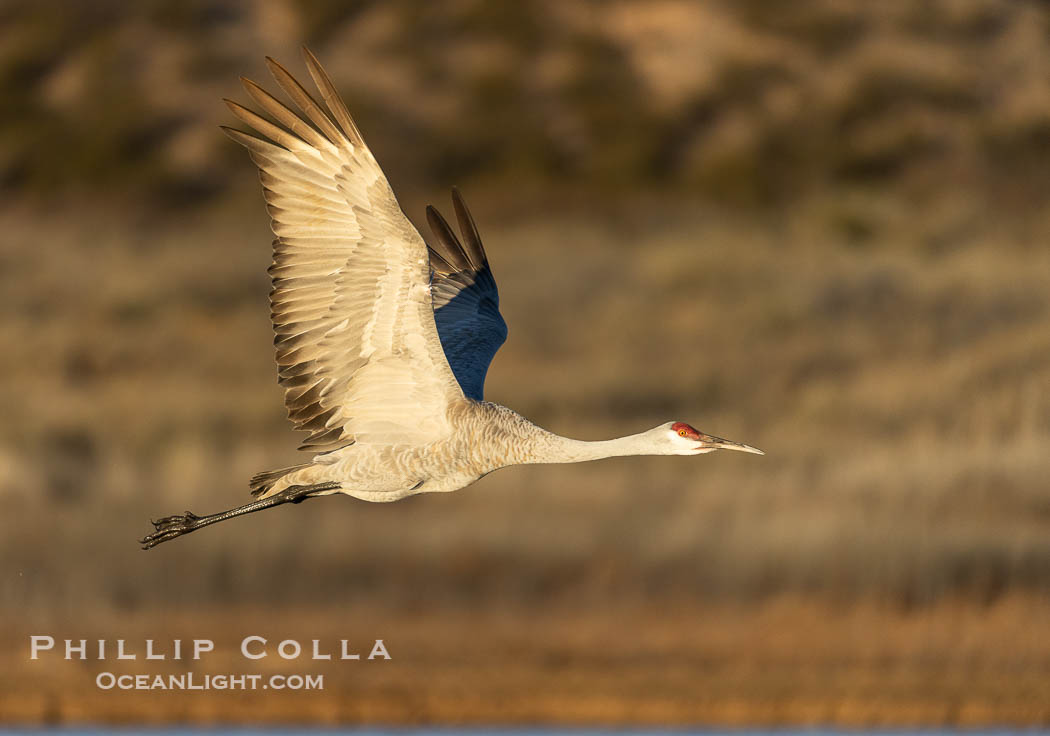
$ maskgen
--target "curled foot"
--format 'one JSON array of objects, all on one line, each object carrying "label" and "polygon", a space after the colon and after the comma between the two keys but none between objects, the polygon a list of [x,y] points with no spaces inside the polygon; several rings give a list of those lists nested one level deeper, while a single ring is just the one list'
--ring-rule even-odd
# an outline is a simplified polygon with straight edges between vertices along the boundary
[{"label": "curled foot", "polygon": [[155,532],[148,535],[139,541],[143,550],[147,550],[161,543],[193,531],[201,526],[200,522],[201,517],[187,510],[185,514],[169,516],[156,520],[151,520],[155,528]]}]

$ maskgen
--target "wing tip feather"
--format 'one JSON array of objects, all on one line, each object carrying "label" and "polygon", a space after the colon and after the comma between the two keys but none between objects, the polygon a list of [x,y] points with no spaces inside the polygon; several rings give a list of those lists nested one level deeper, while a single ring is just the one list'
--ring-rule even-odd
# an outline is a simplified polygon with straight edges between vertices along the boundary
[{"label": "wing tip feather", "polygon": [[453,184],[452,189],[453,205],[462,237],[465,246],[464,250],[475,271],[480,270],[488,265],[487,257],[475,222],[458,187]]},{"label": "wing tip feather", "polygon": [[444,218],[434,206],[428,205],[426,209],[426,215],[428,224],[434,237],[435,245],[429,248],[431,252],[435,253],[443,263],[449,265],[449,274],[470,269],[470,263],[465,253],[462,245]]},{"label": "wing tip feather", "polygon": [[307,46],[303,45],[301,49],[301,53],[310,75],[321,94],[330,112],[334,116],[339,127],[353,146],[367,149],[362,136],[345,103],[342,99],[320,61]]},{"label": "wing tip feather", "polygon": [[477,274],[488,266],[488,260],[475,224],[458,187],[452,186],[453,205],[462,238],[456,236],[442,215],[433,205],[428,205],[426,210],[427,220],[439,248],[430,248],[435,252],[455,271],[470,271]]},{"label": "wing tip feather", "polygon": [[266,65],[277,83],[292,99],[295,103],[319,129],[324,136],[329,139],[331,144],[338,146],[350,141],[347,136],[308,92],[285,67],[271,57],[266,56]]},{"label": "wing tip feather", "polygon": [[256,137],[244,132],[226,125],[220,125],[219,128],[224,134],[232,140],[246,147],[251,148],[252,146],[250,141],[260,141]]}]

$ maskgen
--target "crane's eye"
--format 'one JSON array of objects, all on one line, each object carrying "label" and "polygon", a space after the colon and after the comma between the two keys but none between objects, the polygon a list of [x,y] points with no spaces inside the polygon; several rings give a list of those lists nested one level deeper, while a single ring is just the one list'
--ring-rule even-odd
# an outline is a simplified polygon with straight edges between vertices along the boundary
[{"label": "crane's eye", "polygon": [[685,437],[687,436],[687,432],[683,429],[681,431],[680,429],[678,433],[680,437]]}]

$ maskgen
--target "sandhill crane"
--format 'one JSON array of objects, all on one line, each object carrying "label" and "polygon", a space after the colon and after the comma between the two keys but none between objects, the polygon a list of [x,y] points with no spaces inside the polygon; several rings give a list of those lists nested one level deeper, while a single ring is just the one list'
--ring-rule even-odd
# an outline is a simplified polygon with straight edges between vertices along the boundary
[{"label": "sandhill crane", "polygon": [[305,47],[302,56],[328,110],[323,109],[283,66],[267,57],[271,74],[309,122],[249,80],[241,79],[249,95],[276,123],[231,100],[224,101],[235,116],[264,138],[224,127],[225,134],[245,147],[258,168],[275,236],[270,300],[279,375],[290,419],[298,429],[311,432],[300,448],[314,453],[311,462],[256,474],[249,483],[255,502],[204,517],[187,512],[154,521],[155,531],[140,541],[144,549],[223,520],[286,503],[338,493],[373,502],[395,501],[414,494],[455,491],[499,468],[517,464],[578,462],[625,455],[697,455],[721,449],[763,454],[759,449],[702,433],[685,422],[668,422],[638,434],[594,443],[565,438],[538,427],[510,409],[483,400],[483,386],[490,362],[508,334],[498,307],[498,293],[476,226],[457,189],[451,195],[462,241],[432,206],[426,212],[433,237],[429,247],[402,211],[384,175],[323,68]]}]

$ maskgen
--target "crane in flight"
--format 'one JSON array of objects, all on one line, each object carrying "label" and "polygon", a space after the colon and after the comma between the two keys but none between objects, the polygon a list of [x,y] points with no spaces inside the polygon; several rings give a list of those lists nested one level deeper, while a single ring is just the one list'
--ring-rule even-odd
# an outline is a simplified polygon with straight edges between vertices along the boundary
[{"label": "crane in flight", "polygon": [[258,168],[274,235],[270,301],[279,376],[290,420],[309,435],[299,449],[314,453],[310,462],[257,474],[249,481],[254,502],[204,517],[188,512],[153,521],[155,531],[139,541],[145,550],[208,525],[275,506],[338,493],[373,502],[391,502],[414,494],[455,491],[504,466],[540,463],[572,463],[626,455],[698,455],[722,449],[764,454],[759,449],[703,433],[684,422],[668,422],[638,434],[593,443],[571,439],[543,430],[509,408],[482,400],[487,367],[507,336],[495,283],[476,226],[459,191],[453,188],[452,199],[461,239],[433,207],[426,208],[432,236],[429,246],[405,216],[384,175],[322,66],[306,47],[304,60],[327,110],[277,62],[267,57],[268,69],[302,114],[295,112],[250,80],[242,79],[246,92],[272,121],[235,102],[224,100],[234,115],[263,137],[224,127],[227,136],[245,147]]}]

